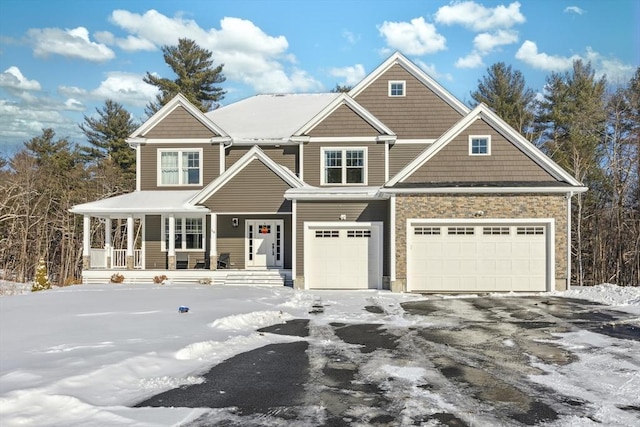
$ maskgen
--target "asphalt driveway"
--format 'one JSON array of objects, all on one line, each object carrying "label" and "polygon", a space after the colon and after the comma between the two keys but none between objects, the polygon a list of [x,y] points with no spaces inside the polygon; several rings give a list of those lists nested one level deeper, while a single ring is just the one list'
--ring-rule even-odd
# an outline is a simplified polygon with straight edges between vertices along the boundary
[{"label": "asphalt driveway", "polygon": [[[362,308],[378,315],[381,321],[367,324],[332,323],[317,321],[322,315],[322,303],[310,310],[310,317],[263,329],[262,333],[286,334],[300,337],[300,341],[271,345],[236,356],[214,367],[206,374],[204,383],[169,391],[139,403],[138,407],[159,406],[209,407],[213,410],[194,422],[193,426],[310,425],[443,425],[447,426],[488,425],[532,425],[552,423],[562,417],[596,420],[593,406],[578,397],[563,394],[531,380],[531,376],[545,374],[540,366],[563,366],[576,361],[577,356],[569,349],[556,343],[556,334],[586,330],[623,340],[640,341],[640,331],[630,315],[594,303],[555,297],[505,297],[501,298],[433,299],[402,304],[407,324],[386,322],[389,308],[375,305]],[[640,425],[640,400],[637,405],[619,405],[618,409]],[[640,364],[637,357],[630,355],[629,363]]]}]

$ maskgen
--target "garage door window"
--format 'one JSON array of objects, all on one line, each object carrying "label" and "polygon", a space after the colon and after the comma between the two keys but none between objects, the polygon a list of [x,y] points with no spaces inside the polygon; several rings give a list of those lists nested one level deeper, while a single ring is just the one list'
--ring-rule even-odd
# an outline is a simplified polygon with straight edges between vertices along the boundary
[{"label": "garage door window", "polygon": [[441,229],[440,227],[436,227],[416,226],[418,227],[414,227],[414,234],[417,235],[440,235],[441,233]]},{"label": "garage door window", "polygon": [[315,237],[318,238],[338,238],[339,236],[339,230],[316,230],[315,233]]},{"label": "garage door window", "polygon": [[517,235],[544,235],[544,227],[538,226],[530,226],[526,227],[517,227]]},{"label": "garage door window", "polygon": [[510,235],[510,228],[508,227],[483,227],[483,235]]},{"label": "garage door window", "polygon": [[371,236],[371,230],[348,230],[347,233],[347,237],[350,238],[370,238]]},{"label": "garage door window", "polygon": [[448,235],[474,235],[475,233],[474,227],[448,227]]}]

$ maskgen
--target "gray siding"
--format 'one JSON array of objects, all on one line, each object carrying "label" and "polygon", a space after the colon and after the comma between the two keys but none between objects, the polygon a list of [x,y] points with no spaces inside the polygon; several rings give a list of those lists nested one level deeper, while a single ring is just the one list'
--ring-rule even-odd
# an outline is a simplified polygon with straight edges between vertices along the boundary
[{"label": "gray siding", "polygon": [[259,160],[254,160],[202,204],[215,213],[238,212],[291,212],[291,202],[284,199],[284,192],[291,187]]},{"label": "gray siding", "polygon": [[[504,181],[508,182],[517,181],[523,182],[534,181],[555,181],[555,179],[511,143],[481,119],[472,124],[406,180],[405,182],[421,183],[426,182],[469,182]],[[469,156],[469,135],[491,135],[491,156]]]},{"label": "gray siding", "polygon": [[[282,219],[284,223],[284,269],[291,269],[292,250],[291,231],[291,215],[236,215],[231,214],[227,215],[217,215],[217,250],[218,254],[226,252],[230,253],[230,260],[232,264],[229,268],[236,269],[241,269],[245,268],[245,224],[248,219]],[[232,222],[232,217],[237,217],[239,221],[239,226],[234,228]]]},{"label": "gray siding", "polygon": [[342,137],[365,136],[378,136],[379,132],[374,128],[365,120],[357,114],[346,105],[342,105],[328,117],[316,126],[308,135],[315,137]]},{"label": "gray siding", "polygon": [[[277,147],[269,146],[261,146],[260,149],[271,159],[277,163],[288,168],[295,173],[298,173],[298,145],[288,145],[286,146]],[[252,147],[248,146],[232,146],[225,151],[225,166],[227,169],[237,162],[240,158],[246,154]]]},{"label": "gray siding", "polygon": [[143,136],[147,138],[210,138],[217,135],[205,126],[180,105],[177,108],[151,129]]},{"label": "gray siding", "polygon": [[[220,166],[220,148],[219,144],[201,143],[181,143],[177,139],[175,144],[146,144],[141,146],[141,150],[140,180],[141,190],[156,190],[161,189],[168,190],[191,189],[202,188],[210,183],[214,179],[219,176]],[[203,186],[181,186],[165,186],[157,187],[158,171],[158,149],[188,149],[190,148],[202,148]]]},{"label": "gray siding", "polygon": [[346,215],[346,221],[357,221],[361,222],[378,221],[383,221],[383,275],[388,276],[389,267],[388,256],[390,232],[389,227],[389,208],[388,201],[384,200],[378,200],[374,201],[355,202],[343,201],[316,201],[312,202],[306,201],[298,201],[297,206],[296,243],[296,276],[304,276],[304,222],[329,221],[336,221],[342,214]]},{"label": "gray siding", "polygon": [[[462,116],[431,90],[425,86],[399,65],[396,64],[371,84],[354,99],[397,134],[399,139],[433,139],[437,138],[459,120]],[[390,80],[405,80],[406,97],[388,97],[388,84]]]},{"label": "gray siding", "polygon": [[367,147],[367,185],[372,186],[382,185],[385,181],[384,171],[385,147],[384,143],[360,142],[339,143],[341,142],[321,143],[314,142],[304,145],[304,181],[313,186],[320,186],[322,169],[321,148],[338,147]]},{"label": "gray siding", "polygon": [[389,177],[392,178],[409,163],[427,148],[428,148],[430,144],[397,144],[390,146],[389,155]]}]

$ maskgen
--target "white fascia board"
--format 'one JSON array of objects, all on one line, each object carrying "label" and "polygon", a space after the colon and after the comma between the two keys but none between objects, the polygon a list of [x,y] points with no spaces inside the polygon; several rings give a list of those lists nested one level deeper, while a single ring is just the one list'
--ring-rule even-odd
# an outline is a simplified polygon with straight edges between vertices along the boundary
[{"label": "white fascia board", "polygon": [[136,148],[137,146],[146,144],[147,140],[147,138],[143,138],[138,137],[134,138],[126,138],[125,141],[131,148]]},{"label": "white fascia board", "polygon": [[388,196],[381,194],[378,187],[370,187],[365,189],[351,188],[336,188],[338,187],[324,188],[312,187],[308,186],[303,188],[287,190],[284,197],[289,200],[367,200],[386,199]]},{"label": "white fascia board", "polygon": [[421,69],[399,52],[396,52],[385,61],[353,88],[348,94],[354,98],[395,64],[399,64],[422,83],[447,102],[451,106],[462,115],[466,114],[470,111],[468,107],[454,96],[436,81],[429,76]]},{"label": "white fascia board", "polygon": [[582,193],[587,191],[589,187],[440,187],[436,188],[383,188],[379,191],[384,194],[480,194],[484,193],[495,194],[501,193],[505,194],[522,193],[566,193],[569,191],[576,193]]},{"label": "white fascia board", "polygon": [[288,138],[284,139],[249,139],[233,138],[233,145],[240,146],[249,146],[262,145],[266,146],[285,145],[296,145],[296,143],[292,141]]},{"label": "white fascia board", "polygon": [[310,137],[309,142],[314,143],[347,143],[370,142],[380,142],[377,136],[355,137],[326,137],[320,136],[322,137]]},{"label": "white fascia board", "polygon": [[425,145],[432,144],[437,140],[435,139],[396,139],[394,144],[401,145],[421,144]]}]

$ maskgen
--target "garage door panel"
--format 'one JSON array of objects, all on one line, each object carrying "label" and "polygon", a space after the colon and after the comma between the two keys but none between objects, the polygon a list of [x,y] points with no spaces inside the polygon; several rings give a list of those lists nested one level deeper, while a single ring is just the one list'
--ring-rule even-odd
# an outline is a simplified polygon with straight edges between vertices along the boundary
[{"label": "garage door panel", "polygon": [[[412,249],[407,253],[408,272],[407,281],[409,291],[441,291],[546,291],[547,271],[547,225],[513,225],[508,223],[489,225],[467,224],[456,224],[452,226],[444,223],[437,226],[414,225],[409,227],[407,247]],[[423,231],[436,228],[441,228],[442,234],[428,234]]]}]

